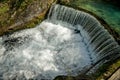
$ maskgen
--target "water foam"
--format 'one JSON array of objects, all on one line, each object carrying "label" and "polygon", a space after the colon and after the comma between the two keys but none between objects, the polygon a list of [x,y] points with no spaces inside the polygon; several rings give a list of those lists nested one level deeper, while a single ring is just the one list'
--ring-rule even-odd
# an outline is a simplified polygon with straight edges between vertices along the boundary
[{"label": "water foam", "polygon": [[96,18],[82,11],[75,10],[75,9],[64,6],[58,5],[53,5],[50,10],[48,15],[47,20],[43,21],[41,24],[36,27],[31,29],[27,29],[16,32],[0,37],[0,77],[3,79],[36,79],[40,80],[45,79],[49,80],[53,79],[57,76],[60,75],[76,75],[80,73],[83,74],[88,74],[97,70],[100,65],[102,65],[107,62],[114,60],[119,57],[120,57],[120,47],[118,44],[114,39],[108,32],[100,23]]},{"label": "water foam", "polygon": [[[73,26],[71,25],[70,25],[66,27],[59,24],[54,24],[47,21],[45,21],[43,22],[35,28],[23,30],[18,32],[14,32],[13,34],[5,35],[2,38],[1,36],[0,49],[0,73],[4,79],[13,79],[15,78],[22,79],[24,78],[29,79],[33,78],[38,79],[52,79],[59,75],[74,75],[79,73],[82,69],[91,65],[91,60],[89,54],[88,56],[89,53],[84,42],[83,38],[80,33],[68,27]],[[84,30],[81,31],[84,33]]]}]

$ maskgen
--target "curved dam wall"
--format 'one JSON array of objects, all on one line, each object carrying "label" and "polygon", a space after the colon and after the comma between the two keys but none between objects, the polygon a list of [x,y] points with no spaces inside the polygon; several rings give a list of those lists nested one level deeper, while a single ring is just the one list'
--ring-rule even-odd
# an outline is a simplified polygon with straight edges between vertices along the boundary
[{"label": "curved dam wall", "polygon": [[66,75],[75,76],[82,73],[88,74],[98,68],[100,65],[112,60],[115,59],[120,56],[120,47],[110,34],[107,31],[94,17],[84,12],[80,11],[74,9],[59,5],[53,5],[50,10],[47,19],[45,20],[34,28],[17,31],[13,33],[4,35],[0,37],[0,79],[4,79],[6,80],[11,79],[16,79],[20,80],[27,79],[48,80],[51,80],[60,75]]},{"label": "curved dam wall", "polygon": [[[96,55],[97,60],[95,61],[97,62],[104,61],[102,62],[107,61],[108,61],[117,57],[119,57],[120,47],[113,38],[97,19],[95,18],[91,15],[82,11],[79,11],[72,8],[69,8],[64,6],[58,5],[56,5],[52,7],[49,13],[48,18],[51,22],[55,23],[56,21],[56,20],[68,23],[74,26],[73,30],[78,30],[80,34],[84,39],[84,42],[86,46],[87,47],[90,54],[88,55]],[[82,33],[82,31],[84,31],[87,33]],[[93,57],[93,64],[95,63]],[[90,52],[89,50],[90,48]]]}]

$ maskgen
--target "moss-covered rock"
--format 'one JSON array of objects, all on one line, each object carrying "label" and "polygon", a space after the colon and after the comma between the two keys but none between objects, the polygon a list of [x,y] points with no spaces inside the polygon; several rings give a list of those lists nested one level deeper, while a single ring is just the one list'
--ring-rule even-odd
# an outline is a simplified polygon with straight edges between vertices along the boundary
[{"label": "moss-covered rock", "polygon": [[91,75],[93,76],[97,79],[95,80],[101,80],[101,79],[105,80],[109,80],[108,79],[113,73],[114,75],[114,73],[120,66],[120,58],[119,58],[115,60],[107,63],[103,65],[95,72],[96,74]]},{"label": "moss-covered rock", "polygon": [[37,24],[43,20],[51,4],[55,2],[57,0],[2,0],[0,4],[1,8],[0,6],[0,35],[2,35],[8,32],[12,32],[20,29],[29,28],[33,27]]}]

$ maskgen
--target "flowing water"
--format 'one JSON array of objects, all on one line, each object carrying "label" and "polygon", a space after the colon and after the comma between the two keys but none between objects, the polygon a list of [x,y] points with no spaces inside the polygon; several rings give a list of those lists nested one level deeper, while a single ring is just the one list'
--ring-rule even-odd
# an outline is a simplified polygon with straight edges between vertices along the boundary
[{"label": "flowing water", "polygon": [[120,8],[116,7],[116,6],[109,3],[109,0],[108,2],[101,0],[76,0],[72,2],[71,5],[72,6],[77,6],[89,11],[104,19],[110,26],[110,27],[114,29],[120,34]]},{"label": "flowing water", "polygon": [[119,51],[119,46],[112,37],[95,18],[86,13],[70,8],[63,6],[59,5],[55,5],[53,6],[52,6],[48,15],[48,18],[41,23],[37,26],[35,28],[27,29],[4,35],[0,38],[0,78],[3,79],[24,79],[51,80],[55,78],[56,76],[61,75],[72,75],[74,76],[80,74],[80,73],[88,71],[87,73],[91,72],[90,70],[100,63],[108,61],[116,58],[120,56]]}]

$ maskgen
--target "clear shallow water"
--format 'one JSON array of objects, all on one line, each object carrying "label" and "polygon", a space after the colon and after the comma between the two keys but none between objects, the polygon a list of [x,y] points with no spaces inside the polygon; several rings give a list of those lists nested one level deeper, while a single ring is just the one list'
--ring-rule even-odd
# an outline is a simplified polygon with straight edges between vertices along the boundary
[{"label": "clear shallow water", "polygon": [[[8,35],[4,35],[4,36],[0,38],[0,74],[3,75],[2,78],[7,79],[11,79],[16,78],[21,79],[25,78],[30,79],[30,78],[45,79],[52,79],[59,75],[75,75],[80,72],[83,68],[86,68],[90,66],[92,62],[91,61],[89,53],[87,48],[83,41],[83,37],[78,33],[69,27],[70,25],[66,27],[62,26],[59,24],[55,24],[48,22],[45,21],[43,22],[35,28],[24,30]],[[81,31],[84,33],[84,30]],[[91,56],[94,57],[96,56]]]},{"label": "clear shallow water", "polygon": [[75,1],[71,4],[78,6],[83,7],[81,8],[87,9],[87,10],[92,12],[96,14],[100,17],[101,17],[113,28],[120,34],[120,9],[115,6],[108,3],[102,2],[102,1],[88,0],[89,1],[81,0],[77,0]]}]

